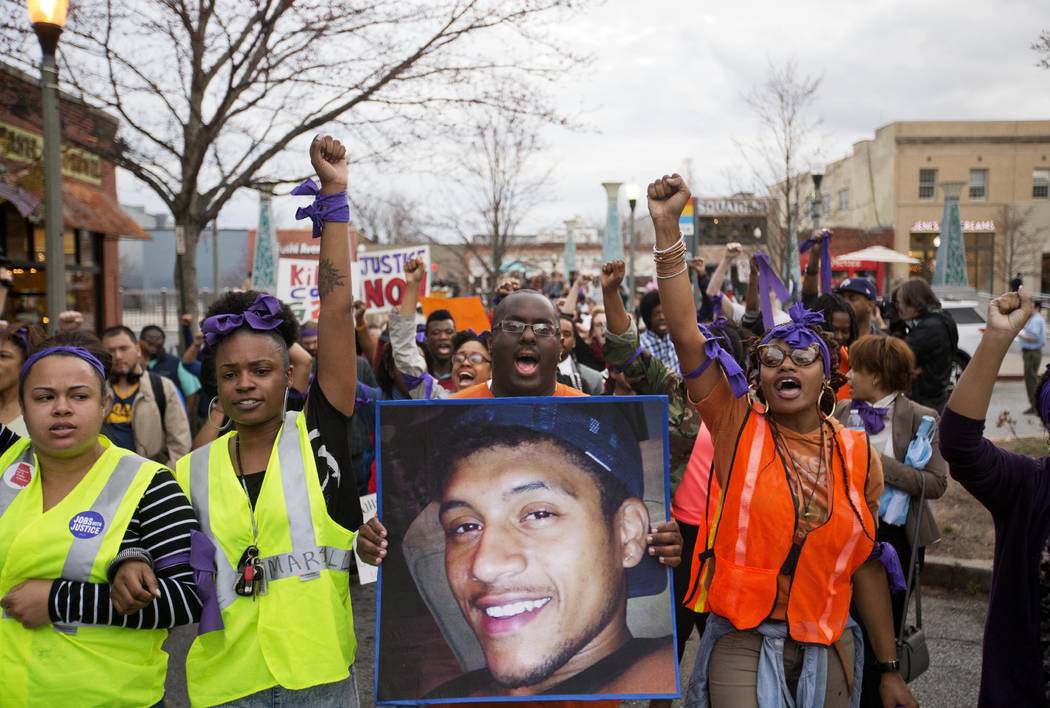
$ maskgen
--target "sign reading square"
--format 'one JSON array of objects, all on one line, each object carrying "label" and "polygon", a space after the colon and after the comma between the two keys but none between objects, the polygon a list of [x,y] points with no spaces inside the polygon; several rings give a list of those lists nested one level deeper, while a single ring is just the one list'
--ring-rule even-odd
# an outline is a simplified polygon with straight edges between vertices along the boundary
[{"label": "sign reading square", "polygon": [[379,407],[377,465],[380,516],[388,532],[389,550],[380,570],[376,641],[376,703],[382,705],[565,699],[677,698],[679,681],[675,644],[671,571],[648,554],[646,537],[652,524],[668,519],[667,399],[654,397],[522,398],[382,402]]}]

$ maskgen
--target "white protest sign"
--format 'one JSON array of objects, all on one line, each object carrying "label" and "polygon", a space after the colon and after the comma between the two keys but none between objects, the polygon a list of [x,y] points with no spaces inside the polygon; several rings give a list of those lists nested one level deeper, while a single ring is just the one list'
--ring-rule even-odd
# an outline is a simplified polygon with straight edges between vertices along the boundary
[{"label": "white protest sign", "polygon": [[404,277],[404,263],[411,258],[422,258],[425,274],[420,296],[429,296],[430,290],[431,256],[429,246],[409,246],[379,250],[360,251],[357,255],[358,259],[354,285],[355,298],[364,301],[369,312],[384,312],[401,303],[406,285]]},{"label": "white protest sign", "polygon": [[[357,552],[355,543],[355,553],[360,584],[362,585],[376,582],[378,575],[378,568],[363,561]],[[360,503],[363,515],[363,522],[365,523],[377,515],[377,493],[373,493],[360,497]]]},{"label": "white protest sign", "polygon": [[300,323],[317,319],[320,306],[320,300],[317,287],[318,267],[318,260],[286,258],[281,257],[278,262],[277,297],[289,305]]}]

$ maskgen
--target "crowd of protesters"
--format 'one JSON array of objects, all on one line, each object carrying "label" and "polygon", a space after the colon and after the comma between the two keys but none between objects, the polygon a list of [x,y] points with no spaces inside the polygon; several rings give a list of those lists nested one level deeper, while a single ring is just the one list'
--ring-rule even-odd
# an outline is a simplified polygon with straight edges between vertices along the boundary
[{"label": "crowd of protesters", "polygon": [[[862,276],[832,284],[826,231],[802,244],[809,259],[799,293],[784,286],[763,253],[747,255],[731,242],[712,274],[688,256],[677,226],[690,189],[677,174],[657,179],[648,187],[656,278],[644,293],[623,294],[624,263],[613,260],[595,273],[505,279],[489,299],[490,330],[461,329],[447,309],[423,315],[417,300],[426,269],[418,259],[404,263],[405,297],[377,332],[351,297],[345,147],[328,136],[311,144],[315,205],[304,211],[320,240],[320,315],[303,324],[272,295],[242,290],[217,298],[199,325],[184,315],[177,347],[168,347],[162,328],[112,326],[95,339],[70,312],[51,338],[35,325],[12,323],[0,331],[0,591],[0,705],[161,705],[167,661],[161,645],[168,627],[200,623],[185,669],[192,704],[358,706],[354,661],[357,648],[349,590],[353,545],[365,561],[378,566],[391,549],[381,518],[363,521],[359,498],[375,490],[374,404],[378,400],[659,394],[668,400],[672,517],[649,529],[649,552],[673,570],[679,661],[695,627],[701,640],[685,696],[685,706],[916,706],[898,661],[926,548],[941,536],[928,502],[946,493],[949,472],[991,510],[996,524],[996,557],[981,692],[981,705],[1046,705],[1050,698],[1050,487],[1046,461],[1004,453],[981,436],[998,365],[1015,337],[1023,344],[1031,408],[1050,426],[1050,374],[1036,375],[1047,334],[1037,304],[1020,289],[990,303],[988,330],[957,386],[951,379],[957,327],[924,280],[907,280],[881,308],[875,285]],[[327,560],[318,577],[302,583],[284,560],[315,553]],[[724,289],[732,262],[751,258],[746,294]],[[100,539],[89,557],[68,537]],[[47,512],[59,507],[82,512],[72,521]],[[571,706],[571,701],[532,701],[533,706]]]}]

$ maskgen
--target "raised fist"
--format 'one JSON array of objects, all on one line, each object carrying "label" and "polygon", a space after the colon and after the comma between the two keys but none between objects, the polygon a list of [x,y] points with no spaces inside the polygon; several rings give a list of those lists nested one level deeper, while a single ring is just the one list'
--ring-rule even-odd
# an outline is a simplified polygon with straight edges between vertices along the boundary
[{"label": "raised fist", "polygon": [[619,291],[625,272],[625,266],[623,260],[614,260],[603,265],[600,278],[600,283],[603,290],[614,291]]},{"label": "raised fist", "polygon": [[732,260],[738,257],[742,251],[742,245],[738,242],[731,242],[726,245],[725,256],[727,260]]},{"label": "raised fist", "polygon": [[423,279],[425,271],[422,259],[418,258],[411,258],[406,261],[404,265],[404,273],[406,281],[409,286],[417,289]]},{"label": "raised fist", "polygon": [[180,315],[180,324],[185,327],[191,326],[193,322],[193,316],[187,313],[183,313],[185,314]]},{"label": "raised fist", "polygon": [[988,305],[987,326],[986,331],[991,332],[998,332],[1008,334],[1012,339],[1024,328],[1035,309],[1035,305],[1031,295],[1021,287],[1020,292],[1006,293],[992,300]]},{"label": "raised fist", "polygon": [[58,327],[59,331],[76,331],[80,329],[84,321],[81,313],[73,310],[68,310],[60,313]]},{"label": "raised fist", "polygon": [[333,194],[346,190],[348,181],[348,170],[346,160],[346,150],[342,143],[330,136],[317,135],[311,144],[309,153],[312,165],[321,183],[322,194]]},{"label": "raised fist", "polygon": [[354,303],[354,310],[355,320],[358,325],[365,323],[365,316],[367,308],[366,304],[363,301],[357,300]]},{"label": "raised fist", "polygon": [[676,173],[671,175],[666,175],[649,184],[647,188],[648,206],[650,214],[654,222],[673,222],[677,223],[686,205],[691,197],[691,193],[683,178]]},{"label": "raised fist", "polygon": [[700,257],[696,257],[689,260],[688,264],[690,268],[694,271],[698,273],[703,273],[705,268],[705,262],[703,258]]}]

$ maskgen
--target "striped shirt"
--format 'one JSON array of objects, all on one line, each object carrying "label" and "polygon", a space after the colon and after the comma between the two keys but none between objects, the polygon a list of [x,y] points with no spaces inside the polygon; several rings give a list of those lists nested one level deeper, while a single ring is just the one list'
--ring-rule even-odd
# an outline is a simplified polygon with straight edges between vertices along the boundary
[{"label": "striped shirt", "polygon": [[116,612],[110,601],[111,588],[110,584],[99,584],[59,579],[53,583],[49,597],[49,613],[52,623],[65,624],[75,623],[118,626],[136,629],[169,628],[198,621],[201,608],[189,562],[190,531],[200,529],[192,507],[169,470],[162,469],[157,472],[136,508],[120,546],[120,552],[129,551],[152,562],[160,596],[140,611],[125,616]]}]

